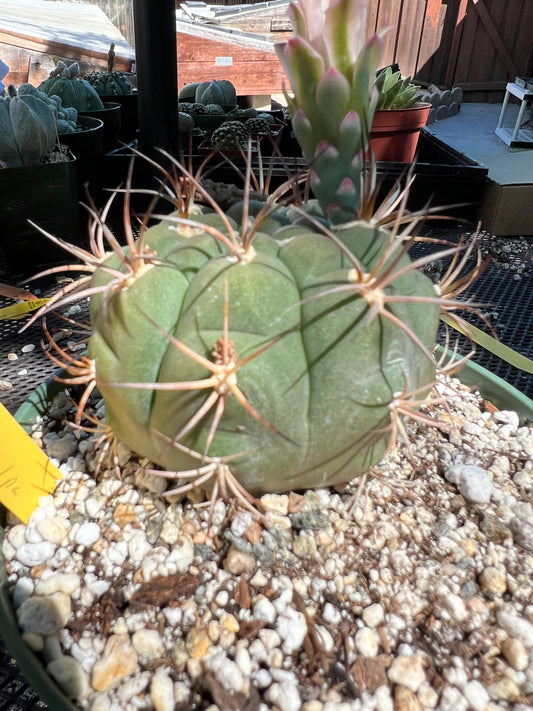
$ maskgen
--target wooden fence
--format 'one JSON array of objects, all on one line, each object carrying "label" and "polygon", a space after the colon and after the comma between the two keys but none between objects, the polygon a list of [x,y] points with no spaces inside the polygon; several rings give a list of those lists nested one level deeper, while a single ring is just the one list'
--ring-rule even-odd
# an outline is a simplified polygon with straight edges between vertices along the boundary
[{"label": "wooden fence", "polygon": [[[393,27],[386,35],[383,64],[398,63],[404,75],[411,75],[423,84],[434,84],[442,88],[463,87],[466,101],[501,101],[506,83],[517,76],[533,76],[533,0],[370,0],[368,33],[388,27]],[[120,29],[130,44],[134,47],[133,12],[133,0],[82,0],[97,4]],[[237,0],[218,0],[216,4],[236,5]]]},{"label": "wooden fence", "polygon": [[392,26],[385,39],[385,64],[397,61],[404,74],[414,76],[420,82],[431,83],[444,88],[462,86],[467,101],[500,101],[507,82],[518,76],[531,76],[533,72],[533,2],[529,0],[371,0],[368,32]]}]

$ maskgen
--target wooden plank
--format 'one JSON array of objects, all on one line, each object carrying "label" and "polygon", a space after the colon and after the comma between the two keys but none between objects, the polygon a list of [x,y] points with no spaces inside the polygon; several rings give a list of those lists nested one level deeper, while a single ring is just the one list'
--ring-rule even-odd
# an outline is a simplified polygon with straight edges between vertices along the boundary
[{"label": "wooden plank", "polygon": [[487,33],[491,40],[500,58],[504,64],[510,79],[515,77],[517,73],[516,67],[513,60],[503,42],[486,7],[484,0],[472,0],[474,6],[478,13]]},{"label": "wooden plank", "polygon": [[449,59],[448,65],[448,69],[446,73],[445,82],[446,86],[451,87],[454,83],[455,74],[461,43],[461,39],[463,32],[464,24],[466,17],[467,8],[469,0],[460,0],[455,21],[455,25]]},{"label": "wooden plank", "polygon": [[[82,66],[92,69],[105,69],[107,65],[107,53],[101,53],[93,51],[85,51],[66,45],[50,42],[43,42],[36,39],[31,41],[26,38],[22,38],[6,32],[0,32],[0,58],[11,68],[4,81],[5,84],[12,83],[18,86],[22,83],[28,82],[33,84],[40,83],[39,79],[42,75],[39,66],[38,56],[47,57],[56,57],[66,60],[75,60],[80,62]],[[115,67],[119,70],[129,72],[132,67],[132,62],[119,56],[115,62]]]},{"label": "wooden plank", "polygon": [[442,0],[427,0],[426,7],[419,46],[419,51],[417,59],[416,73],[418,74],[439,48],[442,31],[441,17],[442,13]]},{"label": "wooden plank", "polygon": [[239,95],[268,95],[281,93],[283,82],[288,83],[281,64],[275,53],[229,42],[223,42],[178,32],[177,42],[178,62],[178,78],[180,87],[187,83],[195,81],[209,81],[215,79],[227,79],[234,84]]},{"label": "wooden plank", "polygon": [[389,0],[388,2],[380,4],[377,20],[377,30],[382,30],[388,28],[392,28],[385,34],[382,60],[382,66],[388,65],[394,62],[395,60],[399,22],[404,0]]},{"label": "wooden plank", "polygon": [[421,40],[424,24],[426,8],[426,0],[405,0],[402,15],[400,19],[397,34],[397,42],[395,56],[395,60],[399,65],[402,72],[403,76],[415,76],[417,69],[417,65]]}]

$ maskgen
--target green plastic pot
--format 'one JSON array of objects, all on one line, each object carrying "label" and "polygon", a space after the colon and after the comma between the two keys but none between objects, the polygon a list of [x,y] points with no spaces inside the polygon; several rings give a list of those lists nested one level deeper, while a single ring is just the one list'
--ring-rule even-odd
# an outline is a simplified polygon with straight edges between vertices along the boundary
[{"label": "green plastic pot", "polygon": [[[37,657],[23,641],[16,623],[16,619],[9,592],[3,557],[0,552],[0,613],[3,623],[1,632],[5,645],[10,653],[17,661],[20,670],[30,684],[52,711],[79,711],[79,707],[73,705],[51,679]],[[502,379],[473,362],[468,362],[460,372],[460,379],[464,384],[477,389],[484,398],[490,401],[501,410],[515,410],[524,421],[533,422],[533,401],[515,388],[509,385]],[[26,431],[30,432],[38,416],[43,414],[52,398],[66,386],[51,379],[41,384],[21,406],[14,415],[17,420]],[[0,540],[4,529],[0,526]]]}]

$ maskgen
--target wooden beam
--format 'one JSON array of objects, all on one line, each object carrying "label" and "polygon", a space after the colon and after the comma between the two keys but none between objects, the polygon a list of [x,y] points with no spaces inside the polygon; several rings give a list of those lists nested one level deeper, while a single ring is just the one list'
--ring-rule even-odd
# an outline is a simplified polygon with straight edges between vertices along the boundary
[{"label": "wooden beam", "polygon": [[460,82],[456,85],[463,89],[464,92],[481,91],[501,91],[506,89],[507,82],[503,81],[497,81],[493,82]]},{"label": "wooden beam", "polygon": [[485,4],[484,0],[473,0],[474,7],[477,11],[482,22],[495,48],[497,53],[504,64],[507,72],[510,78],[514,78],[518,72],[513,60],[503,42]]}]

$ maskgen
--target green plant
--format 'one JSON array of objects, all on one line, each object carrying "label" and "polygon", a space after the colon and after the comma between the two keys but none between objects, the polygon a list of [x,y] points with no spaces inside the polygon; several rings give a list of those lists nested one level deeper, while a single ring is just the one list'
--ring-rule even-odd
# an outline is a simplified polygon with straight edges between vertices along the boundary
[{"label": "green plant", "polygon": [[[91,336],[87,356],[77,361],[67,356],[66,365],[77,383],[87,383],[77,420],[92,388],[97,387],[105,402],[106,426],[102,439],[118,439],[168,471],[159,473],[178,483],[168,493],[184,492],[197,485],[213,489],[213,498],[230,490],[250,506],[251,495],[339,484],[361,474],[398,441],[406,414],[424,420],[419,410],[433,384],[437,365],[432,354],[441,310],[452,312],[466,280],[452,283],[462,264],[455,262],[439,293],[419,268],[436,256],[411,262],[408,256],[411,234],[421,215],[405,215],[406,193],[398,189],[377,207],[371,168],[363,162],[378,93],[374,80],[382,46],[380,36],[365,40],[365,0],[297,0],[288,6],[295,36],[277,49],[294,92],[286,94],[294,130],[310,167],[310,185],[317,199],[305,202],[298,196],[299,175],[273,192],[264,203],[249,201],[250,165],[241,204],[227,215],[193,174],[165,153],[177,172],[159,166],[167,187],[160,193],[172,200],[174,211],[149,228],[150,214],[144,218],[137,241],[126,221],[127,244],[120,246],[105,223],[106,206],[100,216],[93,207],[92,253],[71,250],[87,264],[88,275],[77,286],[80,295],[90,295]],[[56,354],[65,356],[59,345],[53,344]],[[64,298],[74,298],[71,286]],[[60,294],[47,308],[60,302]]]},{"label": "green plant", "polygon": [[213,81],[202,82],[195,88],[195,102],[205,104],[213,104],[233,106],[237,104],[237,98],[235,86],[229,80],[211,80]]},{"label": "green plant", "polygon": [[127,95],[132,94],[132,84],[126,75],[122,72],[114,69],[112,72],[104,71],[95,71],[85,74],[83,78],[94,88],[99,96],[110,96]]},{"label": "green plant", "polygon": [[387,67],[378,73],[376,80],[376,85],[379,91],[379,96],[377,105],[377,109],[384,110],[404,109],[412,107],[419,99],[420,86],[411,83],[411,77],[402,78],[400,71],[393,71],[392,67]]},{"label": "green plant", "polygon": [[224,121],[218,128],[213,131],[211,138],[211,142],[214,147],[219,149],[224,148],[237,148],[247,142],[249,138],[249,134],[247,129],[243,123],[239,121]]},{"label": "green plant", "polygon": [[45,92],[41,91],[29,83],[25,83],[18,87],[18,95],[26,95],[30,94],[39,98],[47,103],[54,116],[56,128],[58,134],[71,133],[76,131],[77,125],[78,111],[73,107],[63,107],[60,97],[56,95],[48,96]]},{"label": "green plant", "polygon": [[43,101],[40,97],[33,94],[18,93],[14,85],[9,85],[6,96],[0,97],[0,161],[4,167],[13,167],[25,165],[35,165],[45,161],[56,144],[56,127],[53,113],[47,102]]},{"label": "green plant", "polygon": [[55,95],[60,97],[63,107],[73,107],[80,111],[102,110],[104,106],[97,92],[89,82],[79,76],[80,68],[77,62],[67,66],[63,61],[59,60],[56,67],[50,74],[49,78],[43,81],[37,88],[50,96]]},{"label": "green plant", "polygon": [[131,83],[127,76],[121,71],[113,69],[115,57],[115,44],[111,43],[108,55],[108,67],[107,71],[94,71],[86,73],[83,78],[94,88],[99,96],[109,96],[128,95],[132,94],[133,88]]}]

